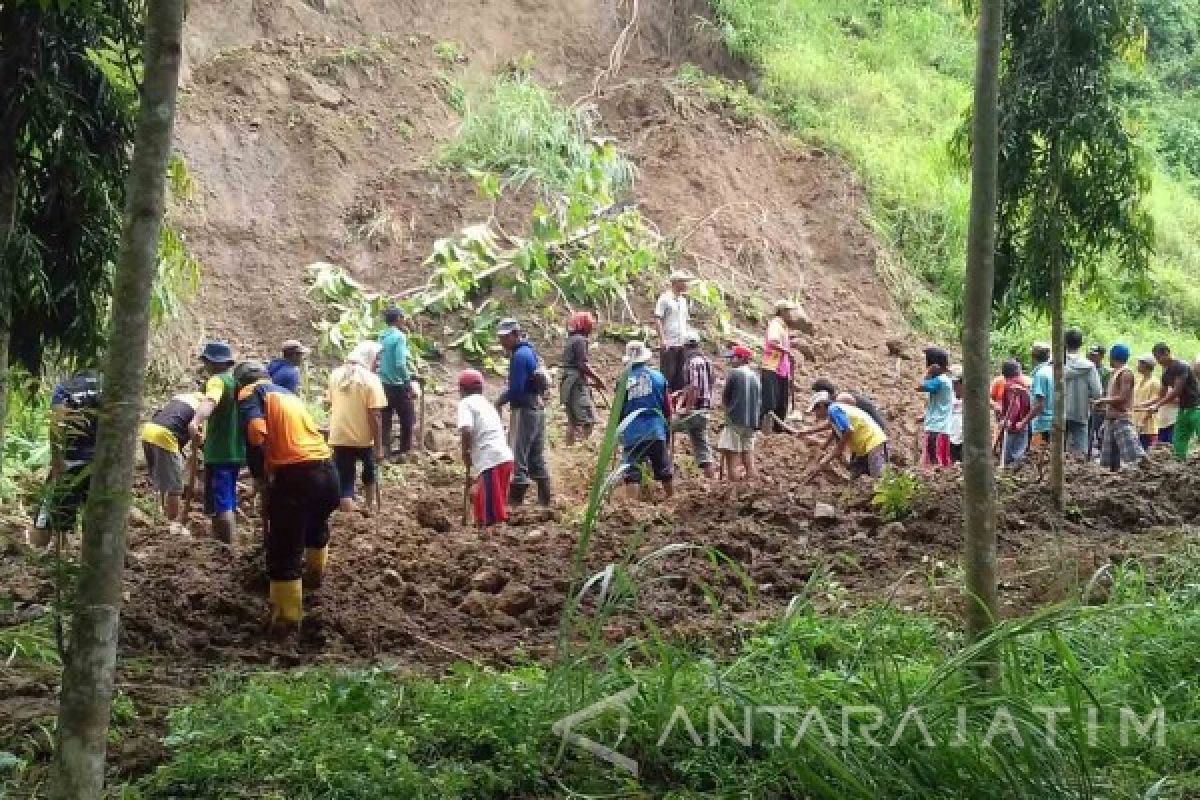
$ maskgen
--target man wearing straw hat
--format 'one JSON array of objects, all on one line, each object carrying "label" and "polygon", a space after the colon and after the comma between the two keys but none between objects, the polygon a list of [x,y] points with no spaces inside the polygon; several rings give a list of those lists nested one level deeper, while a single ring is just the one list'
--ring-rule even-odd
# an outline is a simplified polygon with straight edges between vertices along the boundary
[{"label": "man wearing straw hat", "polygon": [[687,291],[690,284],[694,279],[687,272],[675,271],[670,274],[670,288],[659,296],[655,308],[655,320],[661,348],[660,365],[672,393],[681,390],[684,386],[683,368],[685,359],[684,338],[690,327],[689,310]]}]

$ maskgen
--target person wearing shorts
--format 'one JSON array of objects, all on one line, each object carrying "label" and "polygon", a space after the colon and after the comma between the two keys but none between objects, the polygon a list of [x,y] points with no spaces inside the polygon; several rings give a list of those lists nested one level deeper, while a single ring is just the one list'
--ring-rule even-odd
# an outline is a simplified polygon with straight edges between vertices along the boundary
[{"label": "person wearing shorts", "polygon": [[173,533],[183,533],[187,517],[181,504],[185,481],[183,451],[190,441],[189,426],[205,396],[195,391],[175,395],[142,427],[140,436],[149,475],[155,491],[159,494],[161,507]]},{"label": "person wearing shorts", "polygon": [[209,376],[202,391],[204,396],[189,425],[189,431],[194,445],[202,441],[205,469],[205,513],[212,518],[212,531],[215,538],[227,544],[233,541],[235,530],[238,476],[246,462],[245,438],[240,428],[236,386],[233,376],[234,357],[232,349],[226,342],[210,341],[205,346],[199,358]]},{"label": "person wearing shorts", "polygon": [[762,412],[762,388],[759,374],[750,365],[753,355],[747,347],[738,344],[727,355],[731,367],[722,390],[721,405],[725,412],[725,425],[717,442],[722,459],[722,470],[726,481],[732,483],[739,481],[736,469],[740,462],[742,469],[742,479],[752,480],[757,477],[754,450]]},{"label": "person wearing shorts", "polygon": [[355,485],[360,464],[367,509],[377,512],[377,460],[382,461],[386,456],[386,439],[383,432],[382,413],[389,403],[382,381],[371,369],[381,347],[375,341],[363,341],[349,354],[345,364],[335,369],[330,375],[328,391],[330,410],[328,443],[333,448],[333,457],[339,480],[340,510],[355,511]]},{"label": "person wearing shorts", "polygon": [[853,477],[865,475],[877,479],[883,476],[888,462],[887,436],[867,413],[851,404],[837,402],[826,392],[819,392],[813,395],[809,405],[809,413],[815,413],[819,421],[827,419],[832,429],[832,442],[826,453],[805,475],[802,482],[807,482],[849,453],[852,459],[851,468]]},{"label": "person wearing shorts", "polygon": [[622,427],[621,441],[624,452],[625,481],[632,499],[639,498],[643,464],[649,464],[654,479],[661,484],[668,499],[673,495],[673,470],[668,447],[669,426],[672,410],[667,380],[662,373],[648,366],[653,354],[642,341],[630,341],[626,348],[625,363],[629,365],[626,381],[625,400],[621,410]]}]

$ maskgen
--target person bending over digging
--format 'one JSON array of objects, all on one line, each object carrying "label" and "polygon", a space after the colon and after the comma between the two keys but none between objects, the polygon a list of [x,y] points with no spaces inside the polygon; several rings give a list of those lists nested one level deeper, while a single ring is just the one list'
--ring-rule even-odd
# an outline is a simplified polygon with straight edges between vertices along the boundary
[{"label": "person bending over digging", "polygon": [[457,426],[460,434],[462,459],[466,470],[466,493],[471,499],[474,522],[478,527],[483,528],[506,521],[508,517],[506,501],[514,469],[513,451],[508,447],[501,418],[493,405],[484,395],[485,383],[482,373],[472,368],[459,373],[457,382],[460,395],[457,411]]},{"label": "person bending over digging", "polygon": [[1109,380],[1109,389],[1107,395],[1094,401],[1093,406],[1105,414],[1101,429],[1103,437],[1100,453],[1100,464],[1115,472],[1120,470],[1122,463],[1142,463],[1146,458],[1146,452],[1141,446],[1133,419],[1135,388],[1135,376],[1127,366],[1130,356],[1130,349],[1122,344],[1116,344],[1108,351],[1109,359],[1112,369]]},{"label": "person bending over digging", "polygon": [[244,423],[246,440],[262,454],[249,460],[255,479],[266,485],[265,504],[265,551],[270,587],[269,631],[274,636],[285,636],[296,631],[301,621],[303,588],[320,588],[327,566],[330,535],[329,518],[339,506],[339,484],[330,449],[299,397],[271,383],[263,366],[256,362],[242,362],[235,371],[240,415]]},{"label": "person bending over digging", "polygon": [[869,475],[876,479],[881,478],[888,462],[888,437],[867,413],[853,405],[836,401],[826,392],[818,392],[811,398],[809,412],[816,414],[819,420],[828,421],[832,430],[832,445],[816,464],[805,473],[801,482],[808,483],[836,462],[840,463],[845,453],[849,452],[851,459],[849,464],[853,478]]},{"label": "person bending over digging", "polygon": [[743,470],[743,479],[750,480],[758,478],[754,454],[755,442],[761,417],[762,390],[758,372],[750,365],[753,358],[752,352],[745,346],[737,345],[727,355],[731,367],[722,390],[721,403],[725,411],[725,425],[720,434],[718,445],[722,460],[722,473],[726,482],[735,484],[738,480],[737,467],[740,462]]},{"label": "person bending over digging", "polygon": [[625,481],[630,499],[636,500],[640,497],[641,465],[648,463],[656,480],[661,483],[667,498],[673,497],[673,466],[670,459],[668,446],[669,426],[672,412],[670,395],[666,378],[662,373],[648,366],[652,353],[642,341],[632,341],[627,344],[624,360],[629,366],[624,404],[620,411],[623,429],[621,440],[624,453]]},{"label": "person bending over digging", "polygon": [[75,532],[82,508],[88,496],[103,398],[101,376],[94,370],[84,368],[54,388],[51,401],[51,418],[49,428],[51,464],[43,505],[33,528],[29,531],[28,540],[32,548],[45,548],[59,537]]},{"label": "person bending over digging", "polygon": [[559,393],[567,421],[566,444],[570,446],[591,436],[595,422],[595,412],[590,388],[605,392],[604,383],[590,365],[589,356],[589,338],[596,322],[589,312],[576,312],[570,319],[567,326],[568,336],[563,354]]},{"label": "person bending over digging", "polygon": [[330,374],[328,390],[329,412],[329,444],[332,448],[334,461],[339,478],[340,510],[348,512],[355,510],[355,491],[356,473],[361,462],[363,487],[368,511],[380,512],[378,492],[377,470],[386,457],[386,442],[382,428],[382,411],[388,407],[388,400],[381,380],[371,369],[381,348],[375,341],[363,341],[349,354],[345,363]]},{"label": "person bending over digging", "polygon": [[184,392],[174,396],[142,427],[140,437],[151,482],[160,499],[161,507],[170,526],[171,534],[186,534],[186,511],[183,507],[184,467],[183,451],[189,442],[189,426],[204,398],[200,392]]}]

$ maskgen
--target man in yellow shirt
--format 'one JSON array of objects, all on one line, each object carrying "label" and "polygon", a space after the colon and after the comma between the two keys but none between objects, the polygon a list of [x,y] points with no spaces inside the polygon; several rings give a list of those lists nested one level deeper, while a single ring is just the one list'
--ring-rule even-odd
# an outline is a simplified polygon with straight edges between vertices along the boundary
[{"label": "man in yellow shirt", "polygon": [[294,632],[302,619],[302,588],[318,588],[324,579],[330,535],[329,519],[339,503],[338,477],[332,462],[330,450],[299,397],[271,382],[264,366],[256,362],[243,362],[233,371],[238,390],[239,412],[249,447],[258,449],[262,456],[249,459],[254,478],[266,484],[266,532],[264,544],[270,587],[270,631],[280,637]]},{"label": "man in yellow shirt", "polygon": [[[1156,400],[1161,392],[1161,383],[1153,376],[1157,365],[1153,355],[1147,354],[1137,358],[1137,377],[1135,387],[1135,407],[1146,405]],[[1134,411],[1134,419],[1142,447],[1148,449],[1157,444],[1159,428],[1158,411]]]},{"label": "man in yellow shirt", "polygon": [[835,460],[841,460],[847,449],[852,457],[851,462],[852,476],[857,477],[868,474],[873,478],[881,478],[888,461],[887,436],[869,414],[853,405],[834,401],[830,393],[822,391],[812,397],[809,408],[809,413],[815,413],[819,421],[828,421],[832,429],[830,444],[835,445],[802,477],[802,483],[807,483],[831,465]]},{"label": "man in yellow shirt", "polygon": [[340,486],[340,508],[344,511],[354,511],[355,479],[360,462],[367,508],[377,513],[377,463],[386,457],[384,438],[382,432],[382,411],[389,405],[381,379],[370,369],[381,347],[374,341],[361,342],[347,358],[346,364],[333,370],[329,380],[328,397],[330,406],[329,443],[332,448]]}]

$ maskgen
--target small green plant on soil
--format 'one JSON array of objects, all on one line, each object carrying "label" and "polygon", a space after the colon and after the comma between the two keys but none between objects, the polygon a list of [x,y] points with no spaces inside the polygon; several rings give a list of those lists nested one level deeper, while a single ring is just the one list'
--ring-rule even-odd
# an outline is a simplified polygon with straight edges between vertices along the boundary
[{"label": "small green plant on soil", "polygon": [[[558,104],[553,94],[525,76],[511,75],[498,78],[480,90],[464,95],[463,119],[456,136],[441,152],[438,159],[443,165],[498,173],[509,184],[521,186],[532,181],[549,190],[568,190],[581,170],[587,169],[592,161],[592,120],[584,111],[568,109]],[[607,183],[617,192],[632,185],[635,174],[632,164],[623,157],[613,157],[604,164]]]},{"label": "small green plant on soil", "polygon": [[888,521],[901,521],[911,516],[917,500],[923,491],[923,485],[916,476],[889,466],[877,483],[872,499],[872,503]]},{"label": "small green plant on soil", "polygon": [[766,103],[756,96],[741,82],[733,82],[705,73],[700,67],[686,62],[676,73],[675,81],[680,87],[697,92],[705,101],[721,110],[737,122],[747,124],[764,118],[770,110]]},{"label": "small green plant on soil", "polygon": [[442,40],[435,43],[433,47],[434,56],[440,61],[449,66],[466,62],[466,58],[460,45],[456,42],[452,40]]}]

